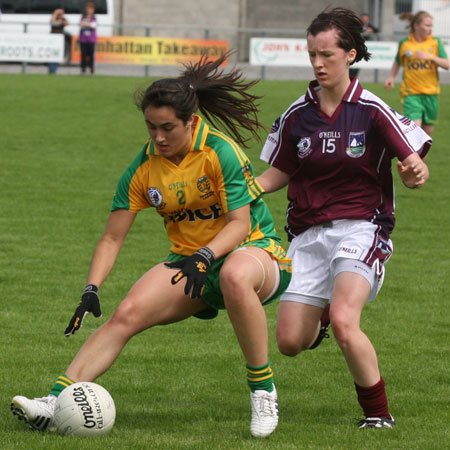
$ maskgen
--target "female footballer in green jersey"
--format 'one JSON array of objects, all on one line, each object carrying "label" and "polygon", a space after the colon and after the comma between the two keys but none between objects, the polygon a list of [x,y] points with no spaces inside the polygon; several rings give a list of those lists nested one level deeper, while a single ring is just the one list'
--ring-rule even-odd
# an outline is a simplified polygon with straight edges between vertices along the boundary
[{"label": "female footballer in green jersey", "polygon": [[419,126],[431,137],[437,123],[438,109],[438,97],[440,90],[438,67],[449,70],[450,64],[441,40],[432,35],[433,19],[431,15],[424,11],[420,11],[415,14],[409,13],[403,13],[399,18],[409,21],[410,34],[399,43],[398,51],[389,76],[385,82],[384,87],[388,90],[394,87],[395,78],[401,67],[404,69],[400,92],[404,115],[415,122]]},{"label": "female footballer in green jersey", "polygon": [[[86,286],[79,305],[65,332],[67,338],[80,329],[85,314],[91,312],[98,318],[101,314],[98,291],[113,267],[120,249],[139,211],[152,206],[162,216],[172,248],[167,259],[149,270],[134,285],[109,320],[93,333],[77,354],[63,376],[58,378],[49,396],[36,399],[14,396],[11,407],[13,412],[36,429],[51,429],[56,396],[67,386],[78,381],[92,381],[109,369],[131,337],[153,326],[169,324],[195,316],[205,319],[214,317],[219,309],[226,309],[247,363],[247,373],[252,408],[251,435],[264,438],[273,432],[278,422],[277,396],[268,354],[268,330],[263,306],[278,297],[290,280],[290,263],[275,231],[272,216],[262,199],[263,189],[254,179],[252,166],[241,147],[247,144],[239,128],[243,128],[255,135],[258,128],[256,97],[247,91],[256,83],[242,81],[241,72],[234,70],[226,74],[219,69],[229,55],[225,55],[214,62],[203,57],[198,63],[187,65],[179,78],[158,80],[140,95],[137,102],[144,116],[150,138],[120,179],[105,231],[95,249]],[[217,123],[225,127],[234,139],[210,126],[196,114],[198,109],[213,126]]]}]

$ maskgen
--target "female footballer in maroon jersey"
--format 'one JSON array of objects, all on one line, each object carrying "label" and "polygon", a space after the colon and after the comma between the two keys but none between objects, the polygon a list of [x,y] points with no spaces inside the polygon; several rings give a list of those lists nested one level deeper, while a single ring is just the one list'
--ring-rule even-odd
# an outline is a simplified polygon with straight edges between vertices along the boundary
[{"label": "female footballer in maroon jersey", "polygon": [[353,63],[370,57],[361,35],[362,23],[358,16],[346,8],[325,9],[314,19],[307,31],[308,52],[316,80],[311,82],[306,93],[297,100],[275,121],[260,156],[272,166],[257,179],[268,193],[288,185],[287,231],[291,243],[288,253],[293,262],[291,283],[281,298],[277,329],[278,346],[283,355],[294,356],[306,349],[316,348],[326,334],[331,320],[332,330],[354,380],[358,399],[365,416],[359,423],[360,428],[392,427],[396,424],[389,411],[384,382],[379,371],[375,349],[368,338],[360,329],[360,315],[365,304],[377,295],[383,280],[385,263],[392,253],[391,233],[394,226],[394,194],[391,159],[398,158],[397,167],[401,179],[408,188],[422,188],[429,176],[428,168],[422,159],[431,145],[431,139],[410,120],[398,114],[380,99],[362,88],[357,79],[349,79],[349,66]]}]

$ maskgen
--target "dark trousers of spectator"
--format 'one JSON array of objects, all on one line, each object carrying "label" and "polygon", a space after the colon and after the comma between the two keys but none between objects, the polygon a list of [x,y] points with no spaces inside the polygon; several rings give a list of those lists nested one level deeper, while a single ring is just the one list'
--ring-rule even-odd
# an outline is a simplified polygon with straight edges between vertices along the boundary
[{"label": "dark trousers of spectator", "polygon": [[94,61],[95,43],[80,43],[81,55],[81,73],[85,73],[87,67],[89,67],[91,73],[94,73]]},{"label": "dark trousers of spectator", "polygon": [[48,66],[48,73],[51,74],[56,74],[57,70],[59,66],[59,63],[49,63]]}]

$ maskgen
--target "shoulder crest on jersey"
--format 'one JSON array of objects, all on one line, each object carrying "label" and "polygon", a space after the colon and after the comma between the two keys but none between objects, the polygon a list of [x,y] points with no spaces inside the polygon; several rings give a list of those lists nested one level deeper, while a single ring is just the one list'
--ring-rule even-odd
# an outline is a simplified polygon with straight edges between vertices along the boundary
[{"label": "shoulder crest on jersey", "polygon": [[158,208],[159,207],[164,207],[163,196],[160,190],[156,187],[149,187],[147,192],[153,206]]}]

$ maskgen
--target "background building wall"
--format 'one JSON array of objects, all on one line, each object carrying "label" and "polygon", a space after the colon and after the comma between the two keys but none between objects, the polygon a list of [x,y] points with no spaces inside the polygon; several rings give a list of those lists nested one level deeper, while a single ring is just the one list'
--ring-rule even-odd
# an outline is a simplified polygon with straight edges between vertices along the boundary
[{"label": "background building wall", "polygon": [[323,10],[327,6],[333,3],[333,6],[345,6],[359,13],[363,12],[364,1],[356,0],[349,0],[339,3],[334,3],[329,0],[315,0],[314,2],[302,0],[246,0],[247,6],[247,26],[259,28],[277,28],[300,29],[304,31],[315,16]]},{"label": "background building wall", "polygon": [[[254,36],[261,37],[262,33],[253,29],[265,29],[265,35],[283,37],[304,37],[305,30],[313,18],[322,10],[330,4],[330,0],[316,0],[312,6],[310,0],[163,0],[116,0],[115,5],[116,22],[121,25],[116,33],[126,35],[142,35],[164,37],[206,38],[229,40],[230,47],[237,50],[236,59],[244,62],[248,57],[248,46],[249,38]],[[365,4],[364,0],[348,0],[344,4],[358,12],[363,12]],[[245,29],[237,34],[235,28]]]},{"label": "background building wall", "polygon": [[[308,0],[183,0],[116,0],[115,4],[117,23],[155,27],[173,26],[224,27],[298,29],[300,32],[305,30],[312,19],[329,4],[331,0],[316,0],[313,4]],[[358,12],[363,12],[365,0],[347,0],[344,5]]]},{"label": "background building wall", "polygon": [[239,25],[238,21],[240,2],[239,0],[165,0],[116,0],[115,4],[116,12],[116,16],[121,23],[128,24],[154,26],[171,26],[175,25],[186,26],[202,26],[227,27],[235,27]]}]

